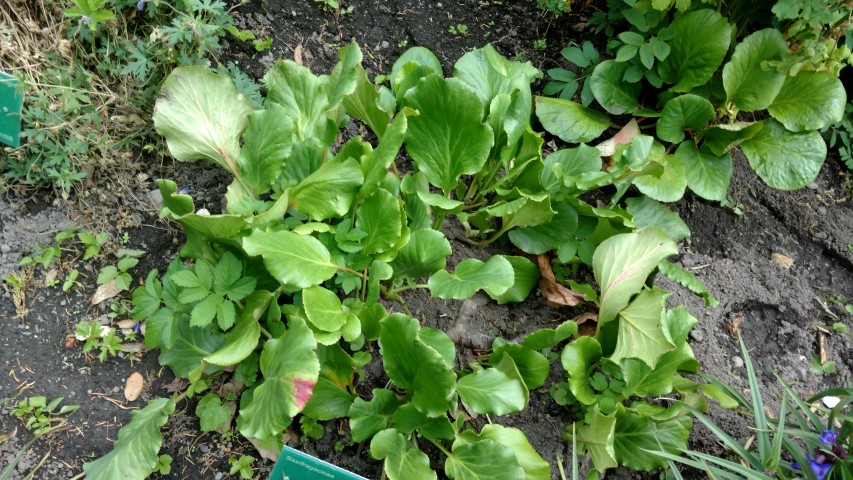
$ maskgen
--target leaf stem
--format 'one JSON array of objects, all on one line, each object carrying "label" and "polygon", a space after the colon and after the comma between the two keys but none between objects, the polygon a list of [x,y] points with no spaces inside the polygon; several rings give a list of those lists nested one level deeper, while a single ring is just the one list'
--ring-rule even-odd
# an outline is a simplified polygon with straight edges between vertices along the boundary
[{"label": "leaf stem", "polygon": [[452,457],[452,453],[445,447],[441,444],[435,441],[431,440],[429,440],[432,444],[448,457]]}]

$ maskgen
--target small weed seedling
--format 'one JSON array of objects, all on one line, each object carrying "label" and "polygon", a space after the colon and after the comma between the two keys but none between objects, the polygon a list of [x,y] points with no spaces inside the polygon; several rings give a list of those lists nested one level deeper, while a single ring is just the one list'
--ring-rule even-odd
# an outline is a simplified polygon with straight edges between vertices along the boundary
[{"label": "small weed seedling", "polygon": [[459,36],[463,36],[467,34],[468,30],[468,26],[465,24],[450,25],[448,32],[454,35]]},{"label": "small weed seedling", "polygon": [[233,456],[228,457],[231,468],[229,473],[233,475],[239,473],[240,477],[244,479],[251,479],[253,476],[253,470],[250,465],[255,462],[255,458],[247,455],[243,455],[238,459]]},{"label": "small weed seedling", "polygon": [[[46,397],[40,396],[36,396],[27,398],[19,402],[16,407],[11,411],[13,415],[25,422],[27,428],[32,430],[36,436],[42,436],[61,425],[63,420],[55,417],[70,413],[78,409],[80,405],[67,405],[59,407],[65,397],[59,397],[49,402]],[[60,425],[53,425],[59,421]]]},{"label": "small weed seedling", "polygon": [[568,46],[561,51],[561,55],[580,70],[579,74],[563,68],[556,68],[548,70],[548,76],[552,79],[544,86],[544,94],[549,95],[557,95],[564,100],[572,100],[583,82],[583,87],[580,94],[581,102],[584,106],[589,106],[594,99],[590,83],[584,81],[593,71],[600,61],[600,56],[590,41],[585,41],[580,48],[576,46]]},{"label": "small weed seedling", "polygon": [[115,356],[121,349],[122,340],[116,336],[116,330],[107,326],[103,326],[96,320],[78,323],[75,328],[75,336],[79,339],[86,340],[83,349],[83,353],[87,353],[96,348],[100,351],[98,357],[101,362],[105,361],[109,355]]},{"label": "small weed seedling", "polygon": [[85,249],[83,260],[88,260],[100,254],[102,246],[109,240],[109,234],[106,232],[100,232],[96,234],[89,232],[81,232],[77,234],[77,236],[80,242],[84,245]]},{"label": "small weed seedling", "polygon": [[122,248],[116,254],[118,261],[116,265],[107,265],[101,269],[97,278],[97,283],[101,285],[113,280],[115,281],[116,286],[122,290],[127,290],[131,287],[132,277],[127,271],[137,265],[139,258],[146,253],[140,250],[126,249]]}]

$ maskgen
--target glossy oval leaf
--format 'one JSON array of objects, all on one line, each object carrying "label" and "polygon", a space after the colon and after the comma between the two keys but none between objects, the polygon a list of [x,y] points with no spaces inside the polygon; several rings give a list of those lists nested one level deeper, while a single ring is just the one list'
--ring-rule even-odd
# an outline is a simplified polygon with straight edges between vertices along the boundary
[{"label": "glossy oval leaf", "polygon": [[794,133],[786,130],[784,126],[772,118],[764,121],[764,127],[752,138],[741,143],[741,147],[751,166],[766,184],[774,188],[785,190],[799,189],[811,183],[819,173],[827,154],[825,141],[817,131]]},{"label": "glossy oval leaf", "polygon": [[674,155],[666,155],[661,162],[664,166],[664,171],[660,176],[648,175],[641,175],[635,178],[633,182],[636,187],[644,194],[656,200],[663,202],[674,202],[680,200],[683,196],[687,186],[687,181],[685,168],[683,163],[680,158]]},{"label": "glossy oval leaf", "polygon": [[593,255],[593,267],[595,278],[601,290],[600,300],[599,323],[606,323],[616,318],[617,313],[627,306],[631,298],[640,291],[648,277],[660,261],[669,256],[677,253],[677,247],[671,238],[659,230],[650,228],[638,233],[629,233],[612,236],[600,244]]},{"label": "glossy oval leaf", "polygon": [[261,333],[261,328],[258,320],[266,311],[272,299],[272,293],[264,290],[258,290],[253,292],[243,300],[244,306],[236,325],[226,335],[224,345],[215,352],[203,359],[210,364],[222,366],[236,365],[249,356],[257,348]]},{"label": "glossy oval leaf", "polygon": [[624,81],[624,76],[631,64],[619,62],[612,60],[607,60],[597,65],[588,81],[596,100],[608,112],[615,115],[630,113],[640,107],[637,100],[641,87],[641,83],[632,83]]},{"label": "glossy oval leaf", "polygon": [[690,236],[691,232],[677,212],[671,210],[665,205],[647,196],[642,196],[627,199],[626,204],[639,230],[647,228],[656,228],[664,232],[675,241],[678,242]]},{"label": "glossy oval leaf", "polygon": [[[440,62],[433,52],[424,47],[418,46],[414,46],[405,51],[397,59],[392,67],[390,78],[395,89],[399,82],[398,75],[406,64],[413,63],[425,67],[431,72],[443,77],[443,70]],[[399,95],[399,91],[395,92]]]},{"label": "glossy oval leaf", "polygon": [[516,480],[525,478],[525,473],[512,449],[495,441],[486,439],[473,443],[460,444],[459,442],[454,443],[452,454],[448,456],[445,465],[445,470],[449,478],[456,480]]},{"label": "glossy oval leaf", "polygon": [[281,337],[267,340],[260,357],[260,369],[264,378],[263,382],[254,389],[251,401],[240,409],[238,421],[238,431],[248,438],[267,439],[280,435],[290,424],[294,416],[300,412],[311,397],[319,375],[320,365],[316,352],[317,344],[311,331],[301,318],[291,316],[287,330]]},{"label": "glossy oval leaf", "polygon": [[349,409],[351,435],[354,442],[362,442],[372,437],[377,433],[387,428],[389,421],[401,404],[394,392],[384,389],[373,389],[373,397],[370,401],[366,401],[359,397],[356,398]]},{"label": "glossy oval leaf", "polygon": [[769,113],[789,130],[794,132],[821,129],[840,121],[843,117],[847,97],[845,89],[839,78],[826,72],[801,71],[795,76],[786,76],[785,80],[779,93],[768,108]]},{"label": "glossy oval leaf", "polygon": [[431,183],[440,188],[447,194],[456,187],[460,175],[477,173],[484,165],[494,141],[491,127],[482,123],[483,103],[473,91],[462,81],[454,79],[445,80],[436,75],[431,75],[422,79],[405,97],[405,104],[418,111],[419,115],[410,117],[406,147],[418,170],[423,172]]},{"label": "glossy oval leaf", "polygon": [[465,376],[460,379],[457,384],[457,390],[461,399],[477,413],[503,415],[520,411],[527,405],[527,392],[520,381],[510,377],[496,368],[487,368]]},{"label": "glossy oval leaf", "polygon": [[[551,466],[539,455],[521,430],[496,424],[486,424],[482,429],[479,435],[474,436],[475,438],[492,440],[512,449],[525,474],[522,480],[551,480]],[[461,440],[468,440],[461,435],[457,437]]]},{"label": "glossy oval leaf", "polygon": [[331,261],[331,255],[322,243],[310,236],[303,236],[287,231],[280,231],[270,233],[257,230],[243,240],[243,248],[249,256],[255,256],[259,255],[263,257],[265,266],[272,276],[282,283],[299,288],[305,288],[322,283],[332,277],[338,269]]},{"label": "glossy oval leaf", "polygon": [[207,66],[189,66],[175,68],[165,82],[160,96],[156,102],[153,117],[155,129],[165,138],[170,152],[177,160],[189,162],[205,159],[217,164],[235,174],[239,174],[236,164],[240,151],[239,139],[248,123],[247,117],[253,110],[250,102],[238,91],[229,78],[212,73]]},{"label": "glossy oval leaf", "polygon": [[245,182],[254,192],[256,196],[267,192],[273,183],[278,179],[291,152],[293,136],[293,129],[292,120],[288,112],[283,107],[276,103],[270,103],[265,110],[253,112],[248,117],[248,126],[243,135],[243,145],[238,158],[239,169]]},{"label": "glossy oval leaf", "polygon": [[[211,324],[204,328],[191,326],[188,321],[177,321],[172,323],[170,334],[171,347],[167,348],[161,343],[161,348],[158,360],[160,364],[170,367],[177,377],[187,378],[191,372],[200,366],[204,358],[220,349],[225,342],[225,336]],[[208,372],[222,370],[218,367],[208,367]]]},{"label": "glossy oval leaf", "polygon": [[315,220],[322,220],[345,215],[349,210],[364,181],[363,173],[360,166],[356,160],[350,158],[339,162],[331,162],[325,163],[295,186],[290,193],[290,200],[293,207]]},{"label": "glossy oval leaf", "polygon": [[485,291],[489,296],[500,304],[512,303],[516,303],[524,301],[530,293],[537,286],[540,277],[540,273],[538,267],[525,257],[517,256],[504,256],[511,265],[514,273],[512,286],[501,294],[493,294],[490,289],[486,288]]},{"label": "glossy oval leaf", "polygon": [[512,286],[514,278],[514,272],[509,261],[499,255],[495,255],[485,262],[475,259],[466,259],[459,263],[452,274],[445,270],[438,271],[429,278],[428,283],[430,293],[436,297],[446,299],[462,299],[469,298],[481,289],[488,289],[493,295],[499,295],[505,292]]},{"label": "glossy oval leaf", "polygon": [[321,330],[328,332],[334,332],[340,330],[347,321],[347,315],[344,311],[340,300],[335,293],[320,286],[314,286],[302,290],[302,298],[306,316],[313,325]]},{"label": "glossy oval leaf", "polygon": [[618,335],[615,350],[609,357],[611,361],[618,363],[624,358],[638,358],[651,368],[655,367],[658,359],[665,353],[675,349],[675,345],[669,340],[668,335],[663,328],[663,317],[665,313],[665,303],[669,293],[659,289],[643,290],[632,300],[630,304],[619,312],[619,324]]},{"label": "glossy oval leaf", "polygon": [[568,374],[568,383],[570,390],[579,402],[585,405],[592,405],[597,399],[596,395],[589,383],[587,382],[595,363],[602,357],[602,347],[595,338],[587,336],[581,336],[565,346],[561,355],[561,364]]},{"label": "glossy oval leaf", "polygon": [[412,232],[409,242],[399,250],[396,257],[390,264],[394,271],[394,275],[398,277],[407,277],[414,278],[427,277],[440,270],[444,269],[446,265],[446,259],[452,252],[450,244],[443,233],[430,229],[421,229]]},{"label": "glossy oval leaf", "polygon": [[667,42],[670,47],[670,54],[659,63],[658,72],[663,81],[672,85],[671,90],[675,92],[686,92],[697,86],[708,83],[723,61],[729,49],[731,38],[731,27],[727,20],[714,10],[708,9],[700,9],[686,14],[674,20],[669,27],[675,36]]},{"label": "glossy oval leaf", "polygon": [[588,142],[600,136],[610,125],[610,119],[605,115],[599,112],[572,101],[546,97],[536,97],[536,115],[543,127],[548,131],[567,143],[579,143]]},{"label": "glossy oval leaf", "polygon": [[379,460],[384,459],[384,472],[390,480],[408,480],[412,479],[437,480],[437,473],[431,469],[429,457],[415,446],[411,445],[401,433],[392,428],[381,431],[374,436],[370,445],[370,453],[373,458]]},{"label": "glossy oval leaf", "polygon": [[687,186],[695,193],[704,199],[723,202],[726,198],[733,170],[732,156],[727,153],[720,156],[714,155],[705,145],[700,149],[691,141],[681,143],[674,154],[680,158],[684,165],[686,174]]},{"label": "glossy oval leaf", "polygon": [[736,46],[730,61],[723,68],[723,85],[727,95],[727,100],[735,105],[740,110],[750,112],[764,109],[771,105],[779,92],[785,80],[785,75],[773,69],[769,69],[762,66],[763,62],[781,59],[782,55],[788,51],[787,43],[781,33],[775,29],[769,28],[752,33]]},{"label": "glossy oval leaf", "polygon": [[370,197],[363,200],[356,213],[356,227],[367,234],[361,241],[363,253],[368,255],[385,252],[394,246],[400,239],[402,232],[401,207],[399,201],[389,192],[379,187]]},{"label": "glossy oval leaf", "polygon": [[697,132],[703,130],[705,126],[714,116],[714,109],[711,103],[706,99],[696,95],[686,94],[674,98],[666,102],[656,125],[657,136],[662,140],[673,143],[681,142],[685,138],[684,130],[688,128]]}]

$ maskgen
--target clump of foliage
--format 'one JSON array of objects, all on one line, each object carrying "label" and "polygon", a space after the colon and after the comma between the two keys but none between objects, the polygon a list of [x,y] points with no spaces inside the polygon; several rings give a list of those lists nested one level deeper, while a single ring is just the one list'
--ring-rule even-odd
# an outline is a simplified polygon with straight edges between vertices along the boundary
[{"label": "clump of foliage", "polygon": [[[582,285],[592,308],[598,307],[601,333],[586,339],[603,344],[605,355],[616,365],[630,365],[630,372],[656,372],[653,361],[671,354],[664,376],[671,382],[676,369],[696,370],[684,341],[692,323],[683,308],[666,314],[663,291],[641,287],[655,267],[701,292],[697,279],[663,259],[676,251],[675,242],[689,233],[674,213],[653,199],[632,198],[627,207],[594,208],[578,197],[587,191],[615,184],[620,192],[644,178],[652,183],[662,172],[653,160],[651,137],[638,136],[619,148],[619,165],[605,172],[598,148],[560,150],[542,159],[543,134],[533,131],[531,82],[542,75],[528,63],[509,61],[488,45],[459,58],[448,78],[434,54],[418,46],[405,52],[392,67],[388,86],[374,86],[361,66],[361,51],[354,43],[339,50],[340,61],[328,76],[319,77],[291,60],[278,63],[264,78],[267,94],[263,109],[254,108],[229,80],[199,66],[178,68],[168,77],[153,120],[176,160],[214,162],[234,175],[226,194],[226,214],[197,213],[191,197],[180,193],[173,181],[158,180],[163,199],[161,215],[182,225],[187,238],[180,255],[162,274],[154,270],[133,294],[132,317],[146,326],[145,346],[160,349],[159,361],[190,382],[187,390],[175,398],[154,400],[123,429],[147,432],[134,438],[122,433],[113,453],[85,466],[89,478],[108,478],[120,469],[142,479],[154,468],[161,439],[158,429],[181,399],[208,390],[214,378],[223,377],[242,387],[235,420],[225,404],[238,399],[208,392],[196,410],[204,430],[234,430],[268,448],[280,448],[284,429],[297,425],[310,437],[322,421],[347,418],[353,442],[366,442],[390,479],[437,477],[420,445],[427,441],[442,453],[445,473],[455,479],[467,471],[486,478],[551,478],[550,469],[519,430],[498,425],[475,428],[461,411],[463,403],[476,414],[505,415],[525,409],[532,391],[543,386],[550,368],[547,353],[578,331],[574,321],[534,332],[515,344],[498,338],[481,361],[459,369],[454,342],[442,331],[425,327],[409,314],[401,293],[422,288],[438,299],[466,299],[481,291],[500,303],[523,301],[538,283],[540,270],[526,257],[507,255],[462,260],[452,272],[445,267],[452,248],[441,230],[447,216],[456,216],[465,226],[469,242],[484,245],[507,238],[529,254],[554,253],[560,262],[592,265],[603,285],[600,297]],[[354,386],[373,357],[366,347],[378,341],[380,361],[391,383],[362,399]],[[688,391],[685,381],[677,391],[630,376],[632,391],[611,399],[611,406],[634,396]],[[349,115],[362,121],[379,140],[375,146],[356,136],[338,145],[339,131]],[[630,349],[633,336],[648,334],[659,340],[655,349]],[[402,147],[412,159],[413,170],[401,176],[394,161]],[[607,279],[636,261],[648,266],[643,271]],[[591,411],[613,415],[603,401],[584,402]],[[654,424],[659,412],[637,408],[633,413]],[[609,126],[602,120],[584,134],[594,139]],[[681,423],[672,447],[680,445],[689,426]],[[543,120],[548,99],[537,99],[537,115]],[[389,311],[380,298],[399,304],[399,312]],[[127,454],[143,450],[129,466]],[[590,369],[606,361],[591,357]],[[573,365],[569,381],[577,384]],[[542,123],[555,130],[552,118]]]}]

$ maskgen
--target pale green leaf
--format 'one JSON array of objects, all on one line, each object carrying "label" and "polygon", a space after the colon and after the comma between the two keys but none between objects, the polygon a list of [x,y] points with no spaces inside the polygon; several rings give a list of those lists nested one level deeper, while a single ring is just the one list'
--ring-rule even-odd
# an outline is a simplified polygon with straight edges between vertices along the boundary
[{"label": "pale green leaf", "polygon": [[705,133],[704,142],[704,146],[716,155],[721,156],[742,143],[742,142],[755,136],[763,128],[764,122],[735,122],[730,124],[719,124],[709,126]]},{"label": "pale green leaf", "polygon": [[540,277],[540,273],[538,267],[525,257],[517,256],[505,256],[506,260],[511,264],[514,272],[512,286],[501,294],[493,294],[489,289],[485,289],[486,293],[500,304],[512,303],[516,303],[524,301],[530,293],[537,286]]},{"label": "pale green leaf", "polygon": [[714,10],[702,9],[686,14],[674,20],[669,27],[675,36],[668,42],[671,53],[659,64],[658,71],[662,80],[672,85],[671,90],[677,92],[688,92],[694,87],[707,84],[718,69],[729,50],[732,28],[726,19]]},{"label": "pale green leaf", "polygon": [[775,119],[768,119],[763,122],[764,126],[755,136],[742,142],[741,147],[751,166],[765,183],[774,188],[785,190],[794,190],[804,187],[814,181],[823,165],[827,152],[826,143],[817,131],[794,133],[789,131]]},{"label": "pale green leaf", "polygon": [[447,299],[463,299],[471,297],[480,289],[488,289],[493,295],[500,295],[510,288],[514,279],[514,274],[511,263],[500,255],[494,255],[486,263],[476,259],[466,259],[459,263],[452,274],[445,270],[438,271],[429,278],[428,284],[430,292],[435,297]]},{"label": "pale green leaf", "polygon": [[385,189],[379,188],[369,197],[363,200],[356,213],[356,227],[367,234],[361,241],[363,253],[368,255],[386,252],[397,244],[403,232],[401,205],[397,198]]},{"label": "pale green leaf", "polygon": [[302,236],[286,231],[281,231],[270,233],[255,230],[251,235],[243,239],[243,247],[247,254],[251,256],[261,255],[268,270],[279,282],[299,288],[305,288],[319,284],[333,276],[337,270],[336,266],[332,263],[330,253],[318,240],[309,236]]},{"label": "pale green leaf", "polygon": [[445,462],[445,470],[449,478],[456,480],[517,480],[525,478],[525,473],[512,449],[493,440],[486,439],[473,443],[454,442],[452,453]]},{"label": "pale green leaf", "polygon": [[685,138],[684,130],[688,128],[697,132],[702,131],[707,123],[714,117],[714,109],[712,105],[707,99],[695,95],[687,94],[673,98],[666,103],[656,125],[657,136],[662,140],[673,143],[681,142]]},{"label": "pale green leaf", "polygon": [[[309,69],[289,60],[280,62],[267,72],[263,80],[268,90],[267,101],[277,103],[284,107],[291,117],[297,138],[308,139],[318,138],[323,144],[327,145],[333,141],[337,131],[333,121],[325,115],[330,107],[326,87],[321,79],[313,74]],[[298,142],[294,149],[294,154],[289,163],[298,164],[305,163],[299,161],[300,144],[313,150],[322,155],[322,151],[310,143]],[[288,167],[297,167],[302,165],[292,165]]]},{"label": "pale green leaf", "polygon": [[356,366],[353,358],[338,345],[318,346],[318,355],[321,366],[320,374],[312,396],[303,409],[302,414],[313,419],[324,421],[348,416],[350,408],[356,397],[353,384],[356,372]]},{"label": "pale green leaf", "polygon": [[236,164],[240,151],[239,139],[248,123],[247,117],[253,110],[250,102],[239,93],[229,78],[212,73],[207,66],[187,66],[174,69],[164,83],[162,92],[156,103],[153,118],[155,128],[159,134],[165,137],[170,152],[177,160],[190,162],[205,159],[217,164],[235,174],[239,174]]},{"label": "pale green leaf", "polygon": [[357,84],[357,66],[359,68],[363,57],[361,51],[357,43],[353,42],[348,45],[339,49],[338,52],[339,61],[335,66],[332,71],[328,81],[328,92],[330,109],[338,106],[345,97],[351,94],[355,91]]},{"label": "pale green leaf", "polygon": [[384,389],[373,389],[373,397],[369,402],[357,397],[349,410],[350,426],[353,442],[362,442],[372,437],[377,433],[387,428],[390,419],[401,404],[394,392]]},{"label": "pale green leaf", "polygon": [[347,320],[347,315],[344,311],[340,300],[335,293],[320,286],[313,286],[302,290],[302,297],[306,316],[311,323],[319,329],[328,332],[334,332],[339,330],[343,327]]},{"label": "pale green leaf", "polygon": [[314,220],[321,220],[344,215],[348,212],[364,180],[361,168],[355,159],[346,159],[340,162],[330,162],[323,165],[297,185],[290,193],[290,200],[294,208],[307,215]]},{"label": "pale green leaf", "polygon": [[592,405],[596,400],[596,394],[588,383],[588,379],[595,365],[602,356],[602,347],[595,338],[587,336],[581,336],[565,346],[561,355],[561,364],[568,374],[568,384],[572,393],[582,405]]},{"label": "pale green leaf", "polygon": [[562,202],[556,202],[551,206],[556,213],[549,223],[516,229],[509,232],[509,237],[513,244],[525,252],[531,254],[542,254],[558,248],[566,242],[568,238],[572,236],[578,227],[578,213],[572,206]]},{"label": "pale green leaf", "polygon": [[842,120],[847,97],[844,86],[838,77],[826,72],[803,71],[794,76],[786,76],[785,80],[779,93],[768,108],[769,113],[789,130],[794,132],[821,129],[838,122]]},{"label": "pale green leaf", "polygon": [[384,430],[376,434],[370,444],[370,453],[373,458],[379,460],[384,459],[384,471],[389,480],[409,480],[413,479],[432,480],[437,480],[436,472],[431,469],[429,457],[415,446],[410,444],[402,434],[393,428]]},{"label": "pale green leaf", "polygon": [[649,228],[641,232],[616,235],[602,242],[593,254],[593,268],[596,280],[601,289],[599,319],[600,324],[610,322],[629,302],[631,297],[641,290],[648,277],[662,259],[674,254],[678,251],[674,242],[664,233],[659,230]]},{"label": "pale green leaf", "polygon": [[780,91],[785,80],[785,75],[774,69],[763,66],[764,62],[778,60],[789,50],[781,31],[771,28],[753,32],[736,46],[730,61],[724,66],[722,77],[728,101],[733,103],[738,109],[749,112],[765,109],[772,104],[775,98]]},{"label": "pale green leaf", "polygon": [[690,236],[690,230],[678,214],[659,202],[649,197],[642,196],[627,199],[626,204],[639,230],[647,228],[656,228],[664,232],[676,242],[680,241]]},{"label": "pale green leaf", "polygon": [[303,320],[297,317],[289,318],[288,330],[278,338],[267,340],[261,353],[260,368],[264,378],[263,382],[254,389],[251,402],[242,406],[238,419],[238,431],[248,438],[265,439],[280,435],[291,422],[293,417],[300,412],[311,397],[318,378],[320,367],[316,352],[317,344],[312,333]]},{"label": "pale green leaf", "polygon": [[457,384],[457,390],[461,399],[477,413],[503,415],[520,411],[525,407],[527,394],[523,385],[519,380],[512,378],[495,368],[487,368],[465,376],[460,379]]},{"label": "pale green leaf", "polygon": [[231,419],[231,413],[227,407],[222,405],[220,397],[217,394],[211,393],[204,396],[199,402],[195,410],[195,414],[199,419],[201,431],[206,432],[214,431],[223,426]]},{"label": "pale green leaf", "polygon": [[703,282],[697,278],[694,274],[671,262],[665,260],[660,262],[658,266],[661,273],[671,280],[677,282],[705,300],[705,305],[714,308],[719,304],[719,300],[710,294]]},{"label": "pale green leaf", "polygon": [[389,113],[380,108],[378,104],[379,100],[379,95],[375,86],[370,81],[365,70],[358,64],[356,67],[356,88],[352,93],[343,98],[342,103],[349,114],[364,122],[374,133],[381,140],[387,128],[390,118]]},{"label": "pale green leaf", "polygon": [[151,474],[158,461],[158,454],[163,441],[159,428],[164,425],[175,408],[175,399],[157,398],[149,401],[145,408],[132,412],[130,422],[120,429],[112,451],[92,462],[87,462],[82,466],[88,480],[114,480],[118,479],[133,480],[143,480]]},{"label": "pale green leaf", "polygon": [[630,113],[640,107],[637,100],[641,87],[641,83],[631,83],[624,81],[623,77],[630,65],[612,60],[605,60],[596,66],[591,76],[588,80],[596,100],[608,112],[615,115]]},{"label": "pale green leaf", "polygon": [[731,154],[726,153],[719,156],[713,154],[705,145],[699,150],[692,141],[687,141],[678,146],[675,154],[684,163],[688,187],[700,197],[710,200],[723,202],[727,197],[729,184],[732,176],[733,166]]},{"label": "pale green leaf", "polygon": [[601,472],[618,465],[615,457],[614,436],[616,424],[616,419],[615,415],[606,416],[600,413],[598,406],[594,406],[590,416],[589,423],[585,424],[577,429],[577,442],[579,447],[587,451],[592,458],[595,469]]},{"label": "pale green leaf", "polygon": [[523,480],[551,480],[551,469],[549,464],[537,453],[521,430],[496,424],[486,424],[482,429],[479,436],[470,431],[465,432],[457,437],[459,442],[475,443],[480,440],[492,440],[511,449],[515,455],[518,462],[524,471]]},{"label": "pale green leaf", "polygon": [[249,356],[258,345],[261,333],[261,327],[258,321],[266,311],[273,296],[271,292],[259,290],[246,297],[243,309],[235,327],[226,334],[225,344],[214,353],[205,357],[205,361],[211,364],[222,366],[236,365]]},{"label": "pale green leaf", "polygon": [[408,126],[407,115],[399,114],[394,120],[393,124],[385,126],[383,135],[376,149],[361,157],[361,166],[364,177],[364,183],[361,189],[362,196],[369,196],[385,178],[388,174],[388,168],[394,161],[402,145]]},{"label": "pale green leaf", "polygon": [[567,100],[545,97],[536,97],[536,114],[542,125],[547,131],[568,143],[579,143],[588,142],[600,136],[610,125],[610,120],[606,115],[586,107],[578,103]]},{"label": "pale green leaf", "polygon": [[485,163],[493,143],[492,129],[482,122],[483,103],[463,81],[453,79],[445,80],[436,75],[431,75],[421,80],[416,87],[406,94],[405,104],[418,111],[419,115],[410,117],[406,148],[418,170],[424,172],[430,182],[447,193],[455,189],[460,175],[477,173]]},{"label": "pale green leaf", "polygon": [[398,251],[396,258],[390,264],[394,271],[394,276],[415,278],[426,277],[446,267],[446,258],[452,253],[450,244],[443,233],[430,229],[421,229],[412,232],[408,243]]},{"label": "pale green leaf", "polygon": [[[174,322],[170,331],[172,346],[167,349],[162,342],[158,360],[161,365],[169,366],[177,377],[187,378],[191,372],[199,366],[205,357],[220,349],[225,342],[225,336],[211,325],[203,328],[189,326],[189,322],[180,320]],[[220,369],[216,367],[214,371]]]},{"label": "pale green leaf", "polygon": [[248,187],[253,189],[255,195],[266,193],[284,169],[285,163],[291,152],[293,136],[293,127],[291,117],[281,105],[274,103],[270,103],[265,110],[253,112],[248,117],[248,126],[243,135],[243,145],[238,158],[239,169]]},{"label": "pale green leaf", "polygon": [[691,419],[685,416],[678,419],[665,422],[653,422],[644,416],[625,411],[617,413],[614,434],[614,450],[617,461],[621,464],[635,470],[646,471],[667,466],[667,460],[648,451],[663,450],[673,454],[678,454],[686,450],[692,423]]},{"label": "pale green leaf", "polygon": [[675,349],[664,330],[663,323],[665,312],[665,303],[669,293],[654,287],[654,289],[641,291],[626,307],[619,312],[619,324],[618,335],[615,349],[609,357],[611,361],[618,363],[624,358],[639,358],[653,369],[659,357],[669,351]]}]

